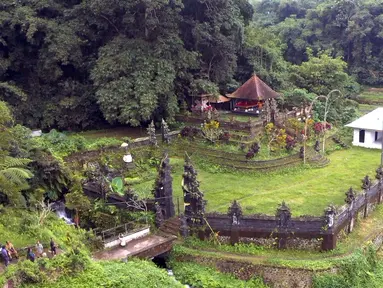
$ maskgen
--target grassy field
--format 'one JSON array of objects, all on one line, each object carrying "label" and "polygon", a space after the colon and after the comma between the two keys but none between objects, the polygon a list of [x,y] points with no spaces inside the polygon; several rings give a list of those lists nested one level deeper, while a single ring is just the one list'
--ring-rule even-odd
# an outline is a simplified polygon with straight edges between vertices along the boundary
[{"label": "grassy field", "polygon": [[112,138],[121,139],[125,137],[135,138],[142,137],[146,137],[147,133],[145,128],[135,127],[113,127],[115,128],[111,128],[99,130],[91,130],[83,132],[73,133],[69,133],[69,137],[71,135],[77,135],[85,137],[87,139],[95,139],[105,137]]},{"label": "grassy field", "polygon": [[[221,171],[219,167],[197,160],[195,165],[199,174],[198,178],[201,183],[201,189],[205,194],[205,199],[208,200],[207,212],[213,211],[226,212],[232,200],[239,200],[246,214],[259,213],[274,214],[278,205],[284,200],[291,208],[294,216],[305,215],[321,215],[328,204],[343,205],[346,191],[351,186],[358,191],[360,187],[362,178],[367,174],[374,178],[376,169],[380,161],[380,151],[360,148],[352,148],[347,150],[336,151],[327,157],[332,161],[327,167],[316,169],[305,168],[301,167],[266,173],[253,173]],[[171,163],[173,167],[173,187],[174,195],[179,197],[182,210],[182,193],[181,182],[183,170],[183,158],[172,158]],[[152,187],[153,181],[137,184],[138,188]]]},{"label": "grassy field", "polygon": [[258,120],[261,118],[257,117],[249,116],[245,115],[230,113],[222,113],[221,111],[220,116],[220,120],[226,121],[230,121],[230,118],[233,117],[234,117],[234,120],[241,122],[248,122],[250,118],[254,120]]},{"label": "grassy field", "polygon": [[383,88],[382,90],[378,90],[376,91],[372,90],[368,90],[362,93],[358,98],[373,102],[382,102],[383,104]]},{"label": "grassy field", "polygon": [[[359,109],[362,114],[362,115],[367,114],[372,111],[381,106],[377,105],[373,105],[365,104],[359,104]],[[381,105],[382,107],[383,105],[383,104]]]}]

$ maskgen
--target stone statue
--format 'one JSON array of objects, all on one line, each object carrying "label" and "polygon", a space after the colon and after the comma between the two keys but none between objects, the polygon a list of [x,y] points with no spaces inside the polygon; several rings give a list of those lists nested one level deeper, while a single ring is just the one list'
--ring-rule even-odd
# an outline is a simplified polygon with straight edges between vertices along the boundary
[{"label": "stone statue", "polygon": [[325,221],[329,229],[330,228],[334,226],[334,222],[336,213],[336,210],[334,206],[333,205],[329,205],[325,211]]},{"label": "stone statue", "polygon": [[232,224],[234,225],[238,225],[239,223],[238,219],[235,213],[234,213],[232,217]]},{"label": "stone statue", "polygon": [[281,205],[278,207],[276,216],[278,219],[278,226],[281,227],[285,228],[288,227],[289,222],[291,218],[291,213],[290,208],[286,205],[284,201],[283,201]]},{"label": "stone statue", "polygon": [[155,128],[154,121],[151,121],[150,125],[148,126],[147,131],[149,137],[149,141],[150,145],[157,147],[158,145],[157,141]]},{"label": "stone statue", "polygon": [[383,166],[379,166],[377,170],[376,171],[376,179],[381,180],[379,179],[383,179]]},{"label": "stone statue", "polygon": [[171,143],[170,142],[170,134],[169,136],[170,131],[168,126],[164,119],[162,119],[161,126],[162,141],[167,144]]},{"label": "stone statue", "polygon": [[242,209],[239,203],[235,200],[234,200],[228,210],[228,216],[232,217],[232,224],[235,225],[239,225],[239,218],[242,217],[243,214]]},{"label": "stone statue", "polygon": [[305,154],[304,149],[304,147],[301,147],[299,152],[299,156],[302,160],[304,157],[304,152]]},{"label": "stone statue", "polygon": [[355,193],[352,187],[350,187],[350,189],[345,193],[346,197],[345,202],[350,205],[355,201],[356,194]]},{"label": "stone statue", "polygon": [[370,179],[368,175],[366,175],[362,181],[362,189],[367,190],[369,190],[370,189],[372,184]]}]

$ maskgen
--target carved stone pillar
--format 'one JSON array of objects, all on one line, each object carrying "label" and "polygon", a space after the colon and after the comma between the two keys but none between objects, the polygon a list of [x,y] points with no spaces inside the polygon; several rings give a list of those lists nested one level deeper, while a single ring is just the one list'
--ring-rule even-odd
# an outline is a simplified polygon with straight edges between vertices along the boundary
[{"label": "carved stone pillar", "polygon": [[348,233],[351,233],[353,229],[355,220],[355,214],[353,210],[354,207],[355,197],[356,196],[354,191],[352,187],[345,193],[346,197],[345,202],[349,205],[348,210],[349,224],[347,230]]},{"label": "carved stone pillar", "polygon": [[291,213],[290,208],[286,205],[284,201],[283,201],[281,205],[278,207],[276,215],[278,234],[278,249],[285,249],[287,244],[288,232],[288,228],[290,224],[291,217]]},{"label": "carved stone pillar", "polygon": [[335,222],[336,210],[334,206],[333,205],[329,205],[325,210],[325,214],[324,218],[326,230],[326,234],[323,235],[323,238],[321,248],[322,251],[326,251],[331,250],[336,248],[337,237],[338,236],[334,234],[334,230],[333,228],[336,224]]},{"label": "carved stone pillar", "polygon": [[368,191],[366,191],[364,195],[365,197],[365,204],[363,216],[365,219],[368,215],[368,206],[369,202],[368,197]]}]

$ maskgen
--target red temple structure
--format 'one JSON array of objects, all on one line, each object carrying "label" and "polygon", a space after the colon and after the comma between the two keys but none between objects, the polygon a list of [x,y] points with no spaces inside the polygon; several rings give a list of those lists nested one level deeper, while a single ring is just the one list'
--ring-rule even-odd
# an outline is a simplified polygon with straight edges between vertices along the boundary
[{"label": "red temple structure", "polygon": [[236,91],[226,96],[230,98],[235,99],[234,108],[235,111],[255,112],[262,108],[264,101],[268,99],[278,98],[281,96],[271,88],[257,76],[254,75],[240,87]]}]

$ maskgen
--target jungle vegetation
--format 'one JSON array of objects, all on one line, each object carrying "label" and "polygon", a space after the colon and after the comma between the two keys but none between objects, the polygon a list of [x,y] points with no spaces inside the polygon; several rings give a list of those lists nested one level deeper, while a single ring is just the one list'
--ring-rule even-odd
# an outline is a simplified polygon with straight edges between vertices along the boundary
[{"label": "jungle vegetation", "polygon": [[[291,95],[310,97],[311,93],[327,94],[333,88],[340,89],[346,96],[358,93],[359,84],[379,86],[383,84],[383,68],[380,63],[383,56],[383,2],[367,0],[323,0],[285,1],[267,0],[250,2],[246,0],[146,0],[123,1],[78,0],[62,1],[58,0],[24,1],[3,0],[0,5],[0,99],[9,103],[18,122],[32,128],[75,130],[96,127],[104,122],[137,125],[164,118],[171,121],[189,95],[205,93],[230,93],[255,73],[275,89]],[[356,113],[355,102],[343,100],[337,107],[350,106],[348,119]]]}]

